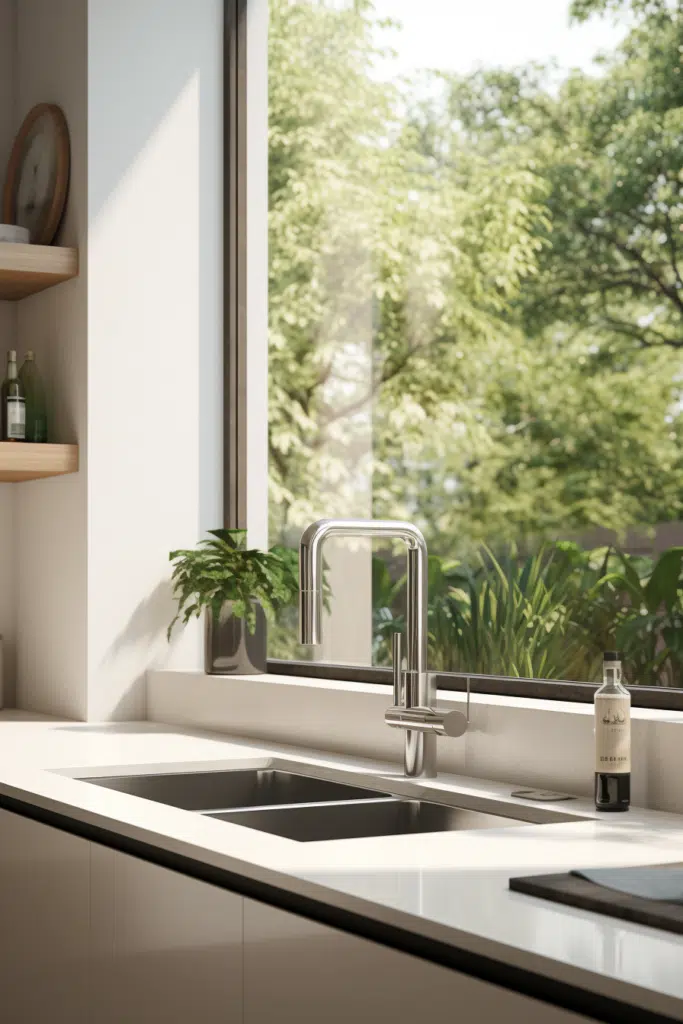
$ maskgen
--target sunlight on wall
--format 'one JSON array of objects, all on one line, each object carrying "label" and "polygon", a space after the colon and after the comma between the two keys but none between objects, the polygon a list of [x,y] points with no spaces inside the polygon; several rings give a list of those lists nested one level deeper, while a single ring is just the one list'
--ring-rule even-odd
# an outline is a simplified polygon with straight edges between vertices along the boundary
[{"label": "sunlight on wall", "polygon": [[143,698],[145,670],[152,665],[199,666],[203,663],[201,625],[194,621],[168,645],[165,632],[173,614],[168,554],[173,548],[194,546],[204,530],[220,525],[222,484],[222,167],[221,163],[222,103],[222,3],[205,0],[198,6],[146,0],[144,4],[99,5],[89,24],[89,411],[89,471],[88,644],[90,717],[131,716]]}]

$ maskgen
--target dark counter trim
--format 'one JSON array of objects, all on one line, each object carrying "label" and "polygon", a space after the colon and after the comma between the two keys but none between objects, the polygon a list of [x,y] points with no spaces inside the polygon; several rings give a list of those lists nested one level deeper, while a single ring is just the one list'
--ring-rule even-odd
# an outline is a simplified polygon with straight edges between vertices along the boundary
[{"label": "dark counter trim", "polygon": [[60,812],[48,810],[20,799],[0,794],[0,808],[60,830],[246,897],[378,943],[550,1004],[582,1014],[592,1020],[613,1024],[676,1024],[675,1018],[656,1013],[512,966],[485,956],[456,948],[446,943],[415,934],[401,927],[375,921],[355,912],[335,907],[313,897],[303,896],[271,884],[250,879],[243,876],[120,834],[102,826],[85,823]]}]

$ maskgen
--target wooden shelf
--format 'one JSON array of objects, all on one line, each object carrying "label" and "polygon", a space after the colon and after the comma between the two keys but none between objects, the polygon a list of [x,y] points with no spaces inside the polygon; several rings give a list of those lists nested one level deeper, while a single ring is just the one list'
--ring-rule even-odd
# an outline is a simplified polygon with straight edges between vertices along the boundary
[{"label": "wooden shelf", "polygon": [[19,482],[72,473],[78,471],[79,459],[78,445],[24,443],[20,442],[0,442],[0,482]]},{"label": "wooden shelf", "polygon": [[18,300],[46,289],[78,275],[78,249],[71,248],[0,242],[0,300]]}]

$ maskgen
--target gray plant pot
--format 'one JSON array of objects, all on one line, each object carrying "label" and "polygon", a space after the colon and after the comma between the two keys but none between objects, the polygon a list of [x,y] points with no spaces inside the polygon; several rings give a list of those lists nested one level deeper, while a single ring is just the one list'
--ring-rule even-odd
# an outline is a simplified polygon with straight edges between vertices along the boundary
[{"label": "gray plant pot", "polygon": [[267,671],[267,620],[262,607],[255,600],[256,620],[254,632],[250,633],[245,621],[232,615],[232,603],[228,602],[224,605],[218,622],[214,621],[213,617],[210,613],[206,613],[205,654],[205,671],[209,674],[257,674]]}]

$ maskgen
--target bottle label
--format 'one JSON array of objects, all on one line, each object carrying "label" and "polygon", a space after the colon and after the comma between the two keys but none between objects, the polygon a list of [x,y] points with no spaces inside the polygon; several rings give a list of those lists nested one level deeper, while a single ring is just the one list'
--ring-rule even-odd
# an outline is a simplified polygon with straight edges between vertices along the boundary
[{"label": "bottle label", "polygon": [[25,440],[25,402],[24,398],[16,397],[9,397],[7,400],[7,435],[8,439],[17,440]]},{"label": "bottle label", "polygon": [[614,774],[631,773],[631,747],[630,696],[606,696],[595,698],[596,772]]}]

